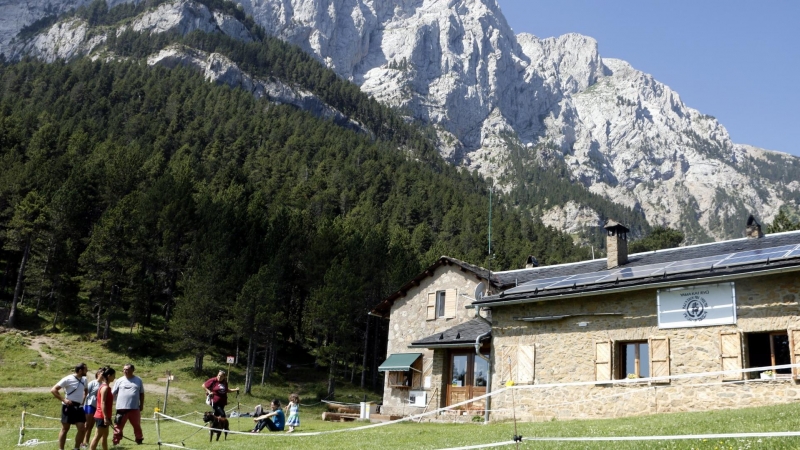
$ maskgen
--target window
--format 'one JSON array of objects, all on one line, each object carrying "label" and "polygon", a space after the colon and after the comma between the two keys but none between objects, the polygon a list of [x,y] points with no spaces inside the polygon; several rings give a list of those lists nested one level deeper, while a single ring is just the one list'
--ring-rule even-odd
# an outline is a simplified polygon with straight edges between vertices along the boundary
[{"label": "window", "polygon": [[456,317],[457,301],[457,291],[454,289],[446,289],[427,293],[427,320],[436,320],[442,318],[448,319]]},{"label": "window", "polygon": [[650,378],[649,347],[648,341],[636,341],[634,342],[621,342],[617,344],[617,353],[618,357],[617,364],[618,370],[617,379],[634,378]]},{"label": "window", "polygon": [[436,294],[435,317],[440,318],[445,316],[446,292],[444,291],[437,291]]},{"label": "window", "polygon": [[[474,367],[473,371],[474,381],[474,385],[481,387],[486,387],[487,383],[488,375],[488,363],[485,359],[478,357],[474,357]],[[487,357],[489,355],[484,355]]]},{"label": "window", "polygon": [[[746,353],[747,368],[751,368],[791,364],[791,358],[788,333],[780,332],[750,333],[746,334],[747,355]],[[776,370],[775,374],[788,376],[792,373],[790,368]],[[757,372],[751,372],[747,374],[749,378],[757,378],[761,375]]]},{"label": "window", "polygon": [[417,389],[421,388],[422,382],[423,357],[418,357],[410,363],[408,361],[404,361],[405,367],[392,367],[386,370],[388,377],[387,386],[394,388],[404,388]]}]

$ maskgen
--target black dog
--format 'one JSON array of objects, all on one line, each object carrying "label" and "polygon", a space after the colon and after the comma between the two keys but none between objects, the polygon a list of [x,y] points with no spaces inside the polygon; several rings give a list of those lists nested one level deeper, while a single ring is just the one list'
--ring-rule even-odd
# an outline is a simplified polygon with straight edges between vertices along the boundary
[{"label": "black dog", "polygon": [[214,433],[218,434],[217,435],[217,442],[223,430],[225,430],[225,439],[226,441],[229,429],[229,423],[227,418],[216,416],[210,411],[204,413],[203,421],[206,423],[210,423],[210,432],[209,441],[212,442]]}]

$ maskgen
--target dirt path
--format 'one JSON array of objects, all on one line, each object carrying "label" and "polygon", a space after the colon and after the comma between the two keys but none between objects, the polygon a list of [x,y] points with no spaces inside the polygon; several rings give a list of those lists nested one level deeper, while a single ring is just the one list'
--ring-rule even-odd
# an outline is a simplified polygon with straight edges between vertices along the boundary
[{"label": "dirt path", "polygon": [[[57,340],[47,336],[35,336],[27,347],[38,352],[45,364],[49,367],[51,362],[56,361],[56,357],[45,350],[45,347],[59,347],[60,343]],[[0,389],[0,393],[49,393],[52,387],[4,387]],[[183,389],[172,386],[170,389],[170,398],[179,400],[185,403],[190,403],[195,394],[189,392]],[[163,398],[167,387],[163,384],[145,383],[145,393],[154,395]]]},{"label": "dirt path", "polygon": [[54,347],[59,345],[58,341],[52,338],[45,336],[35,336],[31,341],[29,348],[38,352],[48,367],[50,366],[50,362],[56,360],[56,357],[48,353],[43,350],[43,346]]}]

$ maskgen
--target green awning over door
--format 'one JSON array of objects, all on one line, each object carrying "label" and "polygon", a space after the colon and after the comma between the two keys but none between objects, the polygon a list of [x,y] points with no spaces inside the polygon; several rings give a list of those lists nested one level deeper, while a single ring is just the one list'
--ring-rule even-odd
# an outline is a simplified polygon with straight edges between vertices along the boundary
[{"label": "green awning over door", "polygon": [[402,353],[398,354],[393,354],[389,356],[386,361],[379,366],[378,370],[379,372],[400,371],[409,371],[416,360],[422,356],[422,353]]}]

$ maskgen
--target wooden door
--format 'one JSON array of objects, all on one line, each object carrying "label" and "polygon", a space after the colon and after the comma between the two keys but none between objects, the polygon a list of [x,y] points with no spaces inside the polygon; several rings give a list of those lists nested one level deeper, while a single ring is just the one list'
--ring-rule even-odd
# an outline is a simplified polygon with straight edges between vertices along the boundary
[{"label": "wooden door", "polygon": [[[486,386],[489,375],[488,361],[476,356],[473,352],[451,352],[449,359],[447,394],[447,406],[457,404],[486,393]],[[482,411],[485,407],[485,400],[480,400],[473,403],[459,406],[459,410]]]},{"label": "wooden door", "polygon": [[450,356],[448,392],[448,405],[456,404],[464,401],[470,398],[470,387],[471,381],[469,378],[469,354],[465,353],[452,353]]}]

